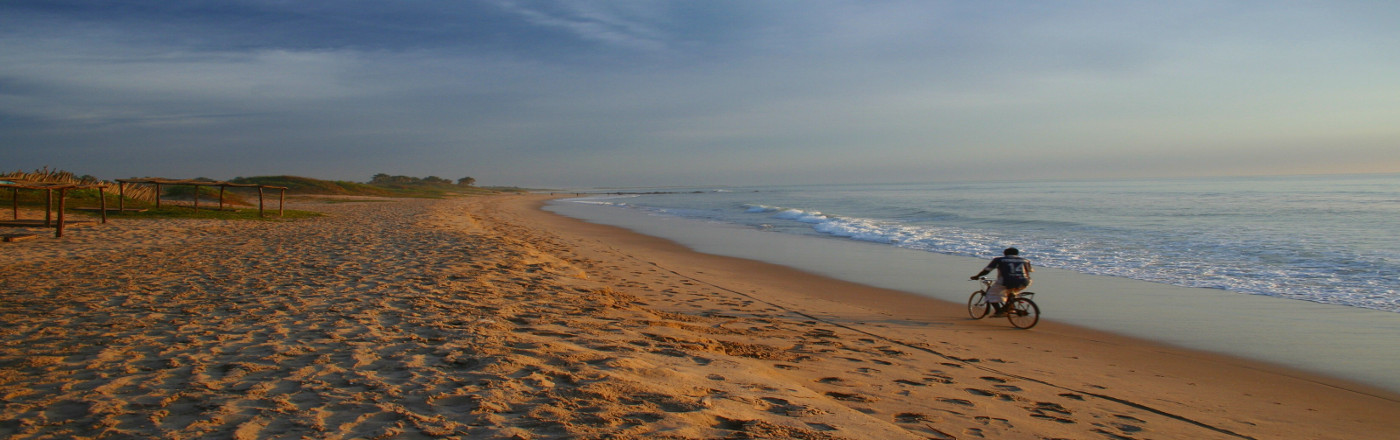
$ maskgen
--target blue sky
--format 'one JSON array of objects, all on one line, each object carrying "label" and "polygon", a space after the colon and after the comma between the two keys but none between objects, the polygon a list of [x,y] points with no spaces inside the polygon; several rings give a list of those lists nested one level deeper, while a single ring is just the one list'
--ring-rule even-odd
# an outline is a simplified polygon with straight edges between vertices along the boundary
[{"label": "blue sky", "polygon": [[1400,172],[1400,9],[1400,3],[1376,1],[1122,1],[211,1],[10,1],[0,2],[0,164],[6,171],[52,167],[110,179],[142,176],[226,178],[281,174],[360,182],[377,173],[477,179],[480,184],[549,187],[898,182],[978,179],[1159,177],[1311,173]]}]

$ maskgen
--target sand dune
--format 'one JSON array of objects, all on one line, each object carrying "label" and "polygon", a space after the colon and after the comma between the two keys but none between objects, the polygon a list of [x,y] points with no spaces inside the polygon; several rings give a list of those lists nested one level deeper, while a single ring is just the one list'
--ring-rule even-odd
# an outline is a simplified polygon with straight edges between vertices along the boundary
[{"label": "sand dune", "polygon": [[1051,325],[1034,333],[963,320],[954,308],[753,263],[692,254],[669,244],[535,211],[540,196],[503,196],[446,200],[324,204],[302,201],[288,207],[326,211],[328,217],[290,222],[181,220],[117,221],[55,238],[3,244],[0,266],[0,436],[11,438],[685,438],[911,439],[1026,438],[1369,438],[1400,431],[1400,403],[1390,394],[1325,379],[1161,347],[1126,348],[1131,342]]}]

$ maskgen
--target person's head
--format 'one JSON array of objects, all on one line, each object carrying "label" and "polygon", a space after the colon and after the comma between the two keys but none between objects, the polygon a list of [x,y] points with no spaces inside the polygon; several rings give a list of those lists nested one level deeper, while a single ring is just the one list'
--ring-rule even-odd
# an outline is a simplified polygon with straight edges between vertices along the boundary
[{"label": "person's head", "polygon": [[1003,254],[1007,256],[1010,256],[1019,255],[1019,250],[1016,248],[1012,247],[1004,250]]}]

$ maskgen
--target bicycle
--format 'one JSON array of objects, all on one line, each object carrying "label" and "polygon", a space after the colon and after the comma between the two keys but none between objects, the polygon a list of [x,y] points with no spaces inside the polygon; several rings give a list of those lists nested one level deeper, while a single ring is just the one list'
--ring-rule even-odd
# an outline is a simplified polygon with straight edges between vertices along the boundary
[{"label": "bicycle", "polygon": [[[1023,291],[1015,294],[1010,294],[1006,304],[1006,316],[1013,326],[1022,329],[1028,329],[1034,327],[1039,321],[1040,311],[1037,304],[1031,299],[1036,293]],[[983,277],[975,279],[983,284],[983,289],[973,292],[968,301],[968,313],[974,319],[981,319],[989,314],[993,308],[991,304],[986,302],[986,293],[996,281]]]}]

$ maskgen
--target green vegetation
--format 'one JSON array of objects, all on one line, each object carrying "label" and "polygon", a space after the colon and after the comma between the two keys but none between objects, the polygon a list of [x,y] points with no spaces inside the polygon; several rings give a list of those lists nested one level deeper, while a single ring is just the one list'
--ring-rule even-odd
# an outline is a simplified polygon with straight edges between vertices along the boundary
[{"label": "green vegetation", "polygon": [[[154,185],[127,185],[123,204],[129,211],[108,213],[109,217],[126,218],[187,218],[280,220],[313,217],[323,215],[312,211],[284,210],[282,216],[278,217],[277,200],[281,195],[280,189],[265,189],[265,217],[259,217],[257,208],[257,188],[227,187],[223,195],[225,210],[217,210],[220,192],[217,186],[162,185],[162,208],[155,208]],[[229,183],[284,187],[288,196],[331,195],[387,197],[438,198],[467,195],[479,195],[526,191],[520,188],[476,187],[474,178],[464,177],[455,181],[434,176],[423,178],[382,174],[374,175],[369,183],[323,180],[293,176],[238,177]],[[0,175],[0,180],[7,178],[41,182],[93,184],[101,181],[91,176],[76,177],[73,173],[45,168],[31,173],[17,172]],[[16,202],[23,207],[44,209],[47,191],[22,189],[18,191],[0,191],[0,204],[7,206]],[[75,189],[67,191],[65,208],[95,210],[101,206],[98,189]],[[105,193],[107,209],[116,210],[119,198],[114,182],[105,182],[111,185]],[[201,209],[195,210],[189,205],[197,193]],[[215,181],[202,178],[194,180]]]},{"label": "green vegetation", "polygon": [[[285,210],[279,218],[275,199],[264,210],[265,217],[260,217],[256,206],[249,208],[246,204],[238,209],[229,209],[231,195],[225,194],[225,210],[217,209],[217,189],[215,193],[212,197],[201,196],[200,209],[196,210],[186,204],[176,206],[167,201],[161,208],[155,208],[152,202],[127,198],[123,204],[127,211],[117,213],[118,197],[114,191],[106,191],[106,206],[109,218],[181,218],[281,220],[314,217],[324,215],[316,212],[296,210]],[[95,211],[102,206],[98,191],[94,189],[76,189],[68,191],[64,204],[70,214],[80,214],[96,216]],[[47,191],[37,190],[19,190],[18,192],[0,191],[0,205],[7,207],[15,203],[10,194],[17,194],[19,205],[28,208],[44,209]],[[54,195],[53,208],[57,210],[58,194],[55,190]]]},{"label": "green vegetation", "polygon": [[[14,205],[14,200],[10,195],[16,195],[20,206],[27,207],[37,207],[42,209],[45,205],[45,197],[48,193],[47,191],[22,189],[17,191],[11,191],[7,189],[0,189],[0,203],[7,207]],[[100,206],[99,191],[95,189],[75,189],[66,191],[65,206],[71,208],[95,207]],[[108,203],[115,204],[116,200],[115,192],[107,191]],[[53,191],[53,203],[56,209],[58,201],[58,191]],[[145,203],[137,201],[133,203]]]},{"label": "green vegetation", "polygon": [[[201,209],[196,211],[188,206],[164,206],[158,209],[154,208],[148,208],[144,211],[108,212],[109,218],[130,218],[135,219],[146,218],[150,219],[161,218],[175,218],[241,220],[265,220],[269,221],[290,220],[324,216],[324,214],[312,211],[294,210],[284,210],[279,217],[277,208],[266,209],[260,218],[257,208],[245,208],[233,210],[221,210],[206,208],[202,205]],[[109,202],[109,208],[116,209]]]},{"label": "green vegetation", "polygon": [[231,183],[286,187],[289,194],[304,195],[352,195],[375,196],[393,196],[389,192],[366,184],[346,181],[331,181],[284,175],[278,176],[241,177],[230,180]]},{"label": "green vegetation", "polygon": [[[220,191],[218,187],[185,185],[170,185],[163,188],[163,197],[184,200],[193,200],[197,191],[202,206],[208,201],[211,205],[216,204],[220,197]],[[221,196],[226,204],[250,206],[254,204],[245,197],[246,188],[228,188]]]},{"label": "green vegetation", "polygon": [[391,197],[438,198],[460,195],[482,195],[509,192],[525,192],[520,188],[476,187],[474,178],[466,177],[454,181],[434,176],[423,178],[404,176],[393,176],[381,173],[374,175],[369,183],[363,183],[343,181],[330,181],[294,176],[268,176],[235,178],[229,182],[243,184],[253,184],[288,187],[288,194],[305,195],[345,195]]}]

